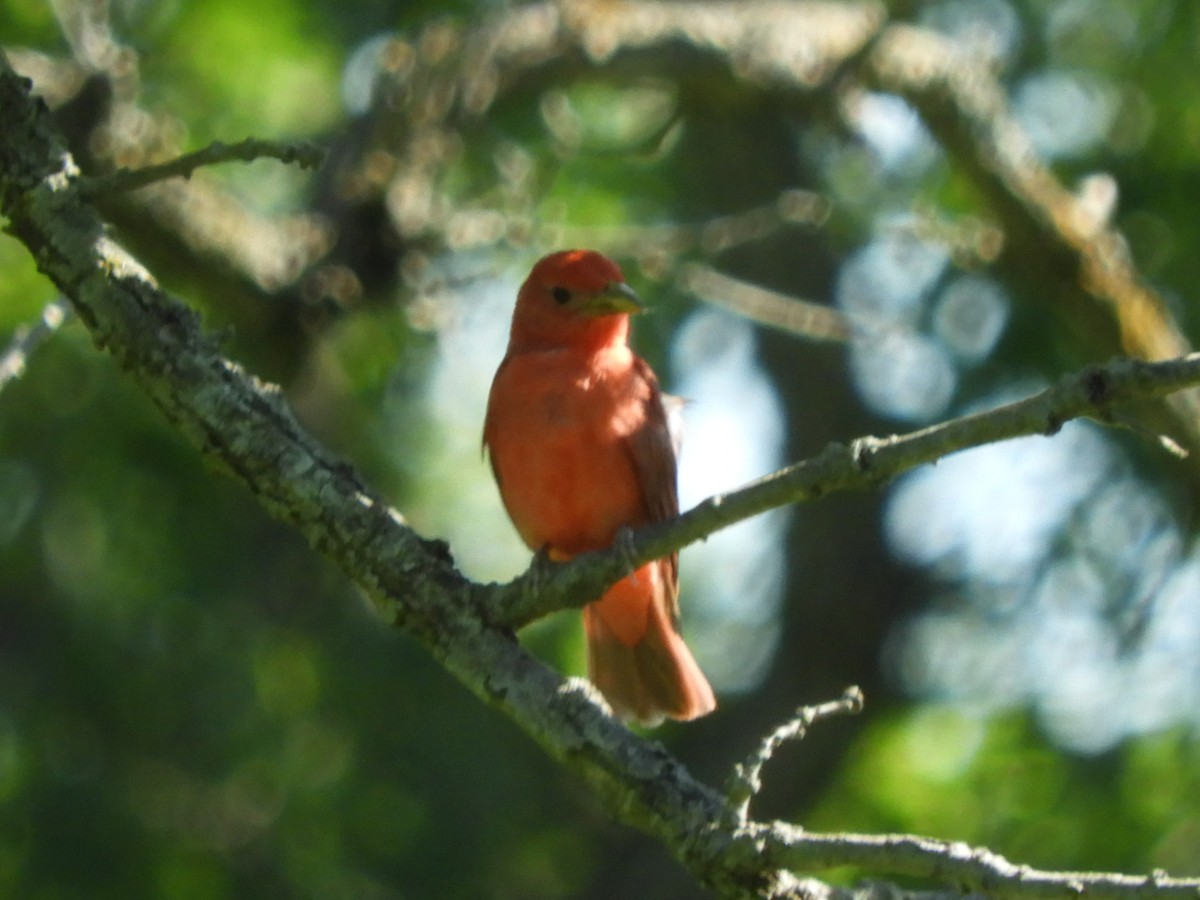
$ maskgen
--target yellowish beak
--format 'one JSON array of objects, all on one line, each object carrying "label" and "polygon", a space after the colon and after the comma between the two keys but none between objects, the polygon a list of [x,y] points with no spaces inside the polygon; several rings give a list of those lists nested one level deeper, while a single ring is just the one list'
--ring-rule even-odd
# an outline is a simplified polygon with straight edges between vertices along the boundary
[{"label": "yellowish beak", "polygon": [[589,315],[599,316],[622,313],[630,314],[644,312],[645,306],[635,292],[624,282],[615,281],[608,284],[603,290],[588,296],[580,306],[580,310]]}]

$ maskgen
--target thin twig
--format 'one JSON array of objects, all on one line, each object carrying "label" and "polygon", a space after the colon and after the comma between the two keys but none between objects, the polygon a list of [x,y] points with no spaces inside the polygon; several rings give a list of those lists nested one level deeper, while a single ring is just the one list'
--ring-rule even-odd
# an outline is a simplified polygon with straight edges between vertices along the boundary
[{"label": "thin twig", "polygon": [[963,891],[991,897],[1015,897],[1030,900],[1068,900],[1085,897],[1095,900],[1195,900],[1200,894],[1200,877],[1173,877],[1159,870],[1143,876],[1101,872],[1063,872],[1042,870],[1014,863],[987,848],[912,835],[815,834],[785,823],[777,822],[746,829],[760,842],[762,856],[774,866],[794,871],[847,867],[868,867],[873,873],[928,878],[959,886]]},{"label": "thin twig", "polygon": [[94,199],[103,195],[133,191],[163,180],[178,177],[189,178],[197,168],[233,161],[251,162],[260,159],[275,159],[286,164],[295,164],[307,169],[319,168],[326,156],[325,149],[311,143],[291,143],[249,138],[234,144],[215,142],[206,147],[166,162],[137,169],[122,168],[105,175],[91,176],[80,179],[79,189],[86,199]]},{"label": "thin twig", "polygon": [[840,699],[815,705],[800,707],[790,719],[763,738],[759,746],[743,762],[736,764],[726,787],[729,805],[735,821],[740,825],[745,825],[749,819],[749,805],[752,799],[762,788],[761,772],[778,748],[788,741],[803,739],[812,725],[819,721],[841,715],[857,715],[863,711],[864,699],[861,689],[856,686],[849,686]]},{"label": "thin twig", "polygon": [[10,383],[23,375],[29,356],[46,340],[56,332],[72,313],[68,300],[64,297],[60,296],[45,306],[36,322],[18,327],[11,338],[8,346],[0,356],[0,391],[4,390]]},{"label": "thin twig", "polygon": [[684,267],[679,280],[681,287],[704,301],[730,309],[744,317],[813,341],[844,343],[850,340],[853,325],[843,314],[827,306],[777,292],[725,275],[706,265],[694,263]]}]

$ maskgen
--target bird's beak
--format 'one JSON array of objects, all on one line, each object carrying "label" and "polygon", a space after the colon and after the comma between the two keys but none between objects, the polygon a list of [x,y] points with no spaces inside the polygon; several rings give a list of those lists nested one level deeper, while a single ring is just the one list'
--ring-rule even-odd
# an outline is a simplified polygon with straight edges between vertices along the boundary
[{"label": "bird's beak", "polygon": [[626,314],[644,312],[645,306],[634,291],[625,282],[615,281],[609,283],[604,289],[589,297],[583,307],[584,311],[591,315],[599,316],[622,313]]}]

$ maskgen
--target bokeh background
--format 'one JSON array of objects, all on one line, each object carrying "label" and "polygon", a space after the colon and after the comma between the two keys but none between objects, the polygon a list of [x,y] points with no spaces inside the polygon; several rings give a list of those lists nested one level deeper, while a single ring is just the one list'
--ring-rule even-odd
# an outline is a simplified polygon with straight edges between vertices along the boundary
[{"label": "bokeh background", "polygon": [[[170,290],[200,310],[233,359],[284,388],[307,428],[366,474],[423,534],[447,538],[460,568],[477,580],[509,579],[529,562],[505,518],[479,446],[483,406],[519,280],[541,252],[582,243],[610,252],[654,311],[637,322],[636,342],[671,391],[689,399],[680,491],[685,507],[818,451],[830,441],[903,431],[1025,395],[1121,348],[1114,319],[1044,234],[1030,231],[930,112],[863,72],[871,38],[903,22],[998,87],[1033,152],[1097,222],[1120,230],[1116,251],[1184,335],[1195,333],[1200,155],[1200,7],[1188,0],[1026,0],[797,4],[798,20],[746,3],[737,17],[761,16],[742,57],[697,36],[736,5],[664,4],[696,28],[639,46],[620,30],[622,3],[179,1],[155,3],[0,0],[0,46],[48,99],[84,172],[156,161],[219,139],[315,140],[332,151],[316,175],[266,161],[225,166],[103,205],[114,232]],[[384,629],[341,575],[194,453],[72,320],[16,240],[0,242],[0,686],[0,895],[27,897],[690,898],[704,895],[658,845],[605,819],[592,799],[507,722],[456,685],[415,642]],[[824,723],[773,761],[755,811],[817,829],[914,832],[984,844],[1014,860],[1048,868],[1200,871],[1200,559],[1194,535],[1197,463],[1164,450],[1158,431],[1189,447],[1186,422],[1154,414],[1109,430],[1089,423],[956,456],[869,493],[837,496],[747,522],[684,552],[684,627],[722,702],[715,716],[655,732],[699,777],[714,784],[791,710],[861,684],[868,706],[861,718]],[[618,22],[582,49],[570,40],[471,68],[556,9],[567,21]],[[565,672],[583,670],[578,617],[562,613],[525,630],[523,640]],[[754,42],[785,41],[803,25],[820,38],[778,79],[755,70]]]}]

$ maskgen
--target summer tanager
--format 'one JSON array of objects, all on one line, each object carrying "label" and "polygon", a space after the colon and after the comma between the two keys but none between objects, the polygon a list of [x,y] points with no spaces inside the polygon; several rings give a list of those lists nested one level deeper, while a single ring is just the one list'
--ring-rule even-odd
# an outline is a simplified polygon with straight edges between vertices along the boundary
[{"label": "summer tanager", "polygon": [[[651,368],[628,347],[629,315],[643,307],[613,261],[591,250],[569,250],[545,256],[534,267],[518,294],[506,356],[497,370],[490,393],[483,438],[506,510],[527,546],[558,560],[611,545],[618,531],[668,519],[677,514],[676,457],[668,405]],[[666,717],[691,720],[715,709],[714,693],[678,631],[678,556],[674,554],[637,569],[583,609],[589,676],[620,718],[653,725]]]}]

